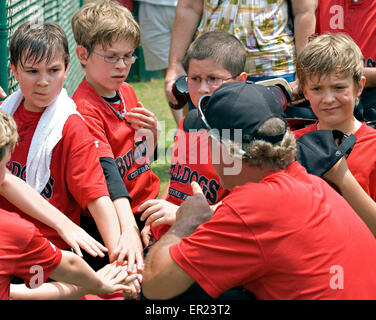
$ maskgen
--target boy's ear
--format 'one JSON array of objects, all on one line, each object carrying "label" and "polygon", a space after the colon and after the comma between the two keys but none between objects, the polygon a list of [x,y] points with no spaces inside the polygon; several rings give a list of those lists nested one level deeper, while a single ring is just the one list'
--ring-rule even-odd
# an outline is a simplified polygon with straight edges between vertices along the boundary
[{"label": "boy's ear", "polygon": [[10,63],[10,66],[14,76],[15,80],[18,81],[18,73],[17,68],[14,64]]},{"label": "boy's ear", "polygon": [[365,86],[366,82],[366,78],[363,76],[362,76],[358,89],[356,96],[359,97],[361,94]]},{"label": "boy's ear", "polygon": [[236,78],[237,81],[241,81],[245,82],[247,78],[247,76],[248,76],[246,72],[243,72],[239,74]]},{"label": "boy's ear", "polygon": [[68,77],[67,76],[69,69],[70,64],[68,62],[68,64],[65,69],[64,80]]},{"label": "boy's ear", "polygon": [[76,48],[76,53],[77,57],[79,60],[81,64],[85,65],[86,62],[88,58],[88,52],[86,48],[81,45],[78,45]]}]

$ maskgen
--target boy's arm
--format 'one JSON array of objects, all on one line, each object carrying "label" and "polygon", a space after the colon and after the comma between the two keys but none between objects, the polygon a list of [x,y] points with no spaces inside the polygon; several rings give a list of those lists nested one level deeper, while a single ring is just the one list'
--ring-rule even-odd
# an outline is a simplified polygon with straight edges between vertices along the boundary
[{"label": "boy's arm", "polygon": [[339,189],[342,195],[365,223],[371,231],[376,238],[376,203],[364,190],[352,174],[348,168],[345,158],[342,158],[337,164],[324,175],[325,179],[335,184]]},{"label": "boy's arm", "polygon": [[297,54],[301,53],[300,52],[308,42],[308,37],[315,33],[315,26],[316,20],[315,13],[317,6],[317,0],[292,0],[292,6],[294,18],[294,25],[295,45]]},{"label": "boy's arm", "polygon": [[179,0],[176,9],[176,14],[172,31],[169,58],[169,66],[165,78],[165,92],[168,101],[173,104],[178,104],[172,92],[172,88],[174,83],[178,77],[185,74],[185,72],[182,64],[183,58],[189,46],[192,41],[193,37],[201,18],[203,10],[203,0]]},{"label": "boy's arm", "polygon": [[123,263],[125,256],[128,260],[128,269],[129,271],[133,269],[133,264],[136,263],[138,271],[143,269],[143,250],[139,231],[130,204],[130,197],[115,162],[113,158],[108,158],[102,157],[100,161],[104,174],[111,199],[115,208],[120,227],[120,237],[117,243],[116,249],[110,255],[110,261],[116,260],[120,263]]},{"label": "boy's arm", "polygon": [[[110,282],[105,280],[102,276],[98,274],[82,259],[73,253],[66,251],[62,251],[62,259],[58,267],[54,270],[50,276],[52,279],[63,282],[86,288],[88,293],[102,294],[109,293],[120,290],[128,290],[129,288],[122,284],[113,284]],[[124,280],[126,278],[127,274],[123,269],[117,269],[124,273],[122,274]]]},{"label": "boy's arm", "polygon": [[120,228],[118,219],[116,211],[113,204],[111,200],[108,196],[103,196],[88,203],[87,207],[91,214],[94,219],[100,234],[105,244],[109,251],[109,257],[115,249],[117,245],[118,240],[120,236]]},{"label": "boy's arm", "polygon": [[[10,293],[10,299],[13,300],[76,300],[87,294],[98,294],[95,292],[91,292],[86,288],[63,282],[47,282],[36,288],[32,289],[28,288],[23,284],[11,284]],[[103,280],[114,285],[119,284],[126,285],[138,276],[134,275],[128,276],[124,269],[120,267],[115,268],[115,266],[109,264],[96,272],[98,276],[103,278]],[[131,290],[129,286],[129,292],[134,294]]]},{"label": "boy's arm", "polygon": [[21,179],[6,171],[5,179],[0,185],[0,195],[5,198],[14,205],[30,216],[38,220],[56,230],[65,242],[72,247],[79,256],[82,256],[80,247],[93,256],[104,256],[103,251],[108,251],[105,247],[89,235],[81,228],[75,224],[65,215],[37,193],[34,189]]},{"label": "boy's arm", "polygon": [[120,237],[116,248],[112,255],[110,255],[110,260],[112,261],[115,259],[120,262],[127,258],[128,268],[128,272],[132,272],[136,263],[137,271],[142,271],[144,266],[143,263],[143,250],[140,233],[136,222],[128,199],[124,197],[121,197],[114,200],[113,203],[115,207],[120,226]]}]

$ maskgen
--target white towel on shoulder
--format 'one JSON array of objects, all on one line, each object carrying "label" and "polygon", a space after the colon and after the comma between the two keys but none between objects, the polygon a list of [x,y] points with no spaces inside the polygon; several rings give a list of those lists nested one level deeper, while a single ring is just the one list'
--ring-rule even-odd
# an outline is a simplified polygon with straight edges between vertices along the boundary
[{"label": "white towel on shoulder", "polygon": [[[70,115],[75,114],[80,115],[76,109],[75,103],[68,95],[64,87],[55,100],[45,109],[39,121],[31,142],[28,154],[26,166],[26,182],[31,186],[39,193],[43,191],[50,177],[50,167],[53,149],[62,137],[62,132],[66,121]],[[21,90],[18,90],[5,99],[1,106],[2,111],[13,116],[19,106],[24,98]]]}]

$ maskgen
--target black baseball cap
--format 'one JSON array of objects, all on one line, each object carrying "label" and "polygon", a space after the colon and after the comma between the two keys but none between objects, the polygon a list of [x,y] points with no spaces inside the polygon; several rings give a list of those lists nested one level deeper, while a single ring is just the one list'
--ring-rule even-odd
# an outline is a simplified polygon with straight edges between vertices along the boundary
[{"label": "black baseball cap", "polygon": [[348,136],[338,130],[316,130],[306,133],[297,140],[297,161],[301,163],[306,169],[310,173],[321,177],[339,161],[343,156],[347,157],[350,153],[357,139],[353,134]]},{"label": "black baseball cap", "polygon": [[186,132],[192,129],[215,129],[220,132],[225,129],[230,130],[230,139],[233,139],[235,129],[242,129],[242,143],[248,143],[255,139],[259,139],[274,143],[281,141],[287,129],[287,124],[284,132],[273,136],[256,134],[258,130],[268,119],[276,117],[281,119],[286,123],[284,115],[282,103],[274,93],[268,87],[249,81],[243,82],[233,81],[222,84],[211,96],[203,96],[199,102],[198,108],[189,112],[184,120],[183,127]]}]

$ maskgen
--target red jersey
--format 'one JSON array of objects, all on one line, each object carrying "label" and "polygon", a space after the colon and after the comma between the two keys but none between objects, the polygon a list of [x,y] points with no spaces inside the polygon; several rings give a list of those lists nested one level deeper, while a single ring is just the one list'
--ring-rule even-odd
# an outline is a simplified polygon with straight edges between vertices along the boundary
[{"label": "red jersey", "polygon": [[[376,201],[376,130],[363,122],[361,126],[354,134],[357,140],[350,154],[347,159],[348,168],[358,182],[371,198]],[[317,130],[317,123],[301,129],[297,130],[293,132],[296,138],[297,139],[306,133],[312,131]]]},{"label": "red jersey", "polygon": [[316,12],[316,32],[321,34],[328,33],[334,33],[339,32],[348,34],[355,42],[361,50],[365,59],[365,67],[376,67],[376,48],[374,44],[374,40],[376,37],[376,2],[373,0],[319,0]]},{"label": "red jersey", "polygon": [[[215,204],[220,201],[228,194],[228,190],[224,189],[220,184],[220,180],[212,165],[208,137],[205,130],[186,132],[183,128],[184,117],[179,124],[174,143],[172,152],[170,172],[170,182],[167,201],[179,206],[187,197],[193,195],[192,190],[190,185],[192,181],[196,181],[200,186],[210,205]],[[157,241],[169,229],[170,225],[163,225],[151,229],[154,237]]]},{"label": "red jersey", "polygon": [[[50,168],[50,179],[41,194],[44,198],[66,215],[76,224],[80,225],[80,214],[85,210],[88,203],[102,196],[109,196],[103,172],[99,162],[98,153],[93,138],[90,134],[83,119],[77,115],[71,115],[67,120],[63,128],[62,137],[53,150]],[[14,115],[20,137],[7,168],[15,175],[25,180],[27,157],[33,135],[42,113],[27,111],[21,103]],[[61,249],[65,249],[69,246],[62,240],[56,231],[37,220],[23,213],[4,198],[0,196],[0,206],[9,211],[17,212],[24,218],[33,222],[42,234]]]},{"label": "red jersey", "polygon": [[[0,300],[8,300],[11,279],[15,276],[19,277],[25,280],[25,284],[29,287],[42,284],[35,281],[39,280],[46,281],[54,270],[57,268],[61,261],[61,251],[49,242],[32,223],[22,218],[17,214],[0,209]],[[43,278],[39,279],[40,275]]]},{"label": "red jersey", "polygon": [[212,297],[217,297],[222,293],[234,287],[241,286],[255,295],[259,299],[277,299],[282,300],[305,299],[376,299],[376,252],[375,248],[376,240],[365,224],[344,199],[321,178],[308,174],[299,163],[295,162],[286,169],[274,172],[266,176],[258,183],[249,183],[234,188],[217,209],[211,219],[197,228],[191,236],[184,238],[177,244],[170,247],[170,253],[175,262],[182,268]]},{"label": "red jersey", "polygon": [[[98,142],[98,149],[99,157],[109,157],[114,159],[117,165],[126,187],[132,199],[131,204],[132,210],[134,214],[138,213],[137,208],[144,202],[150,199],[154,199],[158,196],[160,185],[159,178],[155,175],[151,169],[147,149],[147,145],[145,141],[135,141],[135,131],[126,120],[120,120],[116,115],[84,78],[72,97],[78,107],[76,108],[85,119],[92,134]],[[119,95],[124,101],[127,112],[137,106],[137,98],[133,89],[130,85],[124,82],[118,91]]]}]

